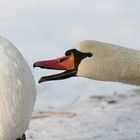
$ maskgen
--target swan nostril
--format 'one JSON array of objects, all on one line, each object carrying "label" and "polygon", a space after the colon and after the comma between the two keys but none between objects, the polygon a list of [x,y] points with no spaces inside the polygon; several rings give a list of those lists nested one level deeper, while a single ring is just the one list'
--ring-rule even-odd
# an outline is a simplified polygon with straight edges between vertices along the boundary
[{"label": "swan nostril", "polygon": [[59,59],[58,58],[57,63],[60,63],[66,60],[67,58],[66,56],[65,58]]}]

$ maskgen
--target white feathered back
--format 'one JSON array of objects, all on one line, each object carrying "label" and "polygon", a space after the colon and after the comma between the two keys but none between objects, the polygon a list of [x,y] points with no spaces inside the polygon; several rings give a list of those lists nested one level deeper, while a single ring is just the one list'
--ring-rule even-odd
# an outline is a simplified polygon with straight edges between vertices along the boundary
[{"label": "white feathered back", "polygon": [[8,41],[3,38],[0,38],[0,140],[14,140],[22,136],[25,130],[26,130],[30,119],[34,104],[36,95],[36,91],[35,82],[33,76],[29,67],[23,57],[17,49]]}]

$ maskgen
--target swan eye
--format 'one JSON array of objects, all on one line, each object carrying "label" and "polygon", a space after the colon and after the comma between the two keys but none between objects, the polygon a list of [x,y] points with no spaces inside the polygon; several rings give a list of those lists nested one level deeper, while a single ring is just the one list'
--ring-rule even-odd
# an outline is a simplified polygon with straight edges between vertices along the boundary
[{"label": "swan eye", "polygon": [[94,55],[91,53],[87,53],[88,58],[89,57],[92,57]]}]

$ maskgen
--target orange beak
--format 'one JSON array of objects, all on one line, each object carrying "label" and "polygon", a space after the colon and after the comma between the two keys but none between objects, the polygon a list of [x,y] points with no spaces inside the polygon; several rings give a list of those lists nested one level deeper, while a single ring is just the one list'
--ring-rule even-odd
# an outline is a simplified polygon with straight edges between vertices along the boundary
[{"label": "orange beak", "polygon": [[39,83],[52,80],[59,80],[69,78],[76,75],[77,69],[76,71],[75,65],[74,54],[72,53],[68,56],[66,56],[52,60],[43,61],[39,61],[34,63],[33,67],[38,67],[46,69],[62,70],[66,70],[66,71],[59,74],[57,74],[49,76],[42,77],[39,81]]},{"label": "orange beak", "polygon": [[37,67],[49,69],[60,70],[71,70],[75,69],[74,58],[74,56],[72,52],[69,56],[66,56],[55,59],[54,60],[40,61],[34,63],[33,67]]}]

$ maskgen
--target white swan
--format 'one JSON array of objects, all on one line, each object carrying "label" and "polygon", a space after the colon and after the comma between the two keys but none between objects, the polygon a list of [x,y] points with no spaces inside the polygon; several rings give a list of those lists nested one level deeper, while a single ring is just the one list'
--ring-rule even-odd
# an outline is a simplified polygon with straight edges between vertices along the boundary
[{"label": "white swan", "polygon": [[66,56],[53,60],[45,61],[41,61],[34,63],[34,67],[38,67],[51,69],[66,70],[65,72],[59,74],[48,76],[43,77],[38,81],[41,82],[52,80],[56,80],[68,78],[74,76],[80,76],[97,80],[110,81],[114,81],[126,83],[136,85],[140,85],[140,51],[138,51],[126,48],[116,45],[97,41],[89,40],[85,41],[83,41],[78,44],[75,49],[68,50],[65,54]]},{"label": "white swan", "polygon": [[24,133],[28,126],[29,121],[30,119],[34,104],[36,95],[36,91],[35,84],[33,76],[29,67],[20,53],[10,42],[5,39],[1,37],[0,38],[0,140],[26,140],[25,135]]}]

